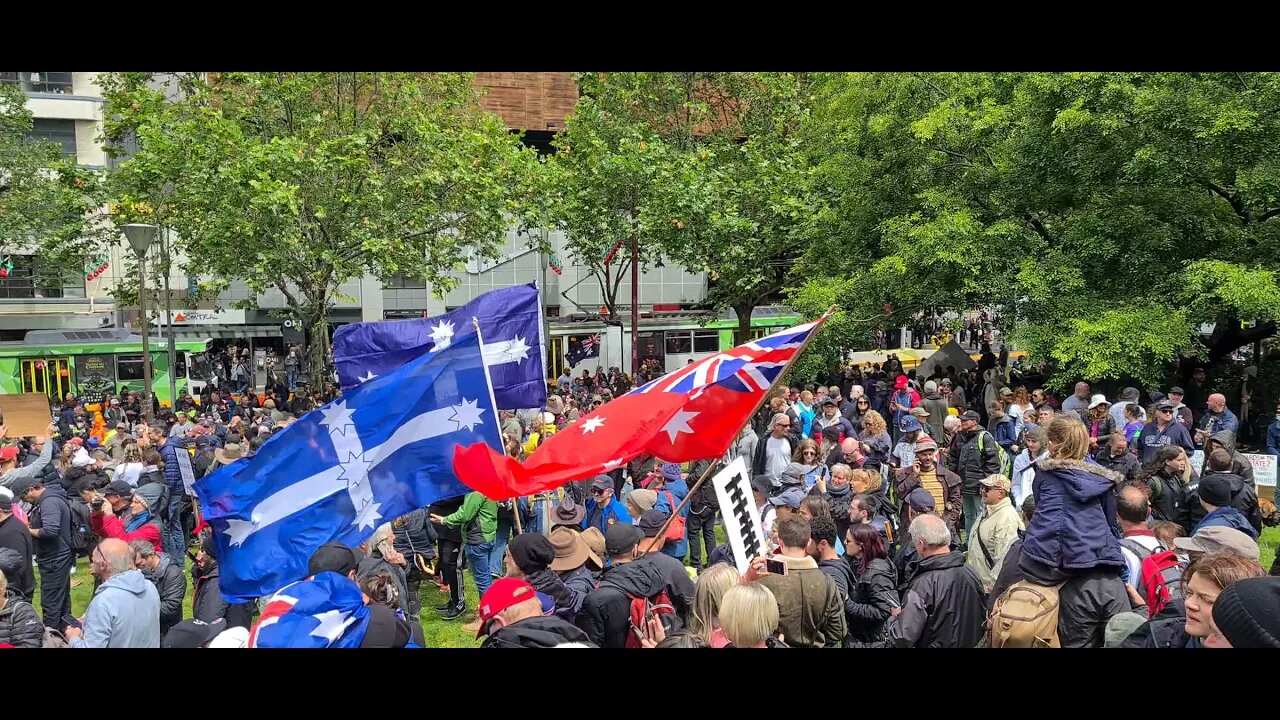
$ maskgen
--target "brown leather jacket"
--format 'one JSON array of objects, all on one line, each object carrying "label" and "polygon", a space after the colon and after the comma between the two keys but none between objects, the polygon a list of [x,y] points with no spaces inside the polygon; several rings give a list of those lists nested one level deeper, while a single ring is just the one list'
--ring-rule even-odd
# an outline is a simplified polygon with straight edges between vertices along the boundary
[{"label": "brown leather jacket", "polygon": [[[962,497],[962,480],[958,475],[939,464],[935,468],[946,490],[946,502],[944,507],[935,508],[935,510],[955,533],[963,512]],[[900,510],[904,529],[906,525],[906,512],[904,499],[914,489],[924,487],[914,468],[903,468],[894,471],[895,493],[901,504]]]}]

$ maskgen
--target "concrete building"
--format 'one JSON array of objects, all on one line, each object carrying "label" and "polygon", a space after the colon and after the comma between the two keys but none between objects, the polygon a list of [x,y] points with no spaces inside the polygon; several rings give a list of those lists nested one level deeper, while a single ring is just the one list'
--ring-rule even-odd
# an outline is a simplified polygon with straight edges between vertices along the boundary
[{"label": "concrete building", "polygon": [[[455,274],[458,286],[437,298],[435,289],[414,278],[397,277],[384,284],[370,275],[344,283],[329,319],[333,324],[439,315],[492,289],[536,281],[544,288],[551,354],[558,359],[550,369],[559,370],[568,338],[580,340],[600,332],[601,357],[575,369],[594,368],[595,364],[630,366],[630,338],[618,325],[601,322],[602,291],[589,268],[573,264],[560,233],[548,233],[547,240],[563,264],[560,275],[548,268],[548,257],[531,248],[531,238],[511,230],[498,260],[472,263]],[[131,308],[118,308],[107,293],[119,273],[132,271],[132,252],[124,242],[103,250],[108,269],[91,281],[75,268],[60,288],[37,288],[29,278],[31,265],[40,262],[34,253],[15,255],[15,271],[27,267],[25,285],[22,271],[0,284],[0,340],[20,340],[27,330],[104,328],[137,318]],[[668,265],[643,272],[639,286],[643,356],[660,357],[668,369],[714,350],[712,337],[717,332],[698,330],[708,317],[692,309],[707,296],[707,275]],[[94,72],[64,73],[0,73],[0,82],[18,83],[28,95],[28,105],[37,119],[32,133],[60,143],[66,155],[89,167],[106,167],[109,161],[99,142],[103,103]],[[278,290],[257,295],[255,309],[229,310],[230,304],[253,296],[243,283],[233,282],[215,303],[198,307],[184,299],[190,278],[175,274],[170,279],[176,334],[181,338],[209,337],[278,354],[288,342],[302,340],[301,329],[281,317],[286,301]],[[548,153],[553,135],[563,129],[579,95],[572,73],[477,73],[475,86],[485,89],[484,107],[501,115],[513,131],[522,131],[527,144]],[[623,277],[621,294],[629,300],[629,277]]]}]

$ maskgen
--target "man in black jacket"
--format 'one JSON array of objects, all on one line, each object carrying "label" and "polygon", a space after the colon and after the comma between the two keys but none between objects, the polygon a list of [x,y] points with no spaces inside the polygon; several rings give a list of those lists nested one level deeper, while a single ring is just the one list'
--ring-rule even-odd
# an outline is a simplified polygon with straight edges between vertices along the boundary
[{"label": "man in black jacket", "polygon": [[149,540],[134,540],[128,543],[134,554],[135,565],[142,573],[144,577],[156,586],[160,600],[160,632],[162,637],[175,625],[183,619],[183,602],[186,592],[186,583],[182,566],[174,561],[165,552],[157,553]]},{"label": "man in black jacket", "polygon": [[481,599],[478,637],[487,636],[481,648],[533,648],[556,647],[570,643],[585,644],[590,641],[584,631],[556,616],[543,616],[541,602],[533,586],[521,578],[505,577],[495,581]]},{"label": "man in black jacket", "polygon": [[9,549],[15,557],[14,566],[3,568],[8,580],[9,592],[16,594],[22,601],[31,602],[35,587],[32,559],[34,552],[34,542],[27,526],[15,517],[12,512],[13,494],[9,489],[0,487],[0,550]]},{"label": "man in black jacket", "polygon": [[993,435],[979,426],[980,417],[977,412],[970,410],[961,414],[961,424],[957,434],[961,437],[961,447],[954,471],[962,478],[962,497],[966,543],[973,525],[983,513],[983,505],[979,492],[981,480],[991,475],[1001,473],[998,443]]},{"label": "man in black jacket", "polygon": [[909,532],[920,560],[907,586],[901,608],[895,608],[887,626],[891,644],[896,647],[943,647],[974,648],[981,639],[986,616],[985,599],[980,582],[973,570],[965,564],[965,554],[950,551],[951,534],[944,521],[931,513],[913,519]]},{"label": "man in black jacket", "polygon": [[683,627],[683,619],[690,608],[693,586],[686,573],[682,582],[674,578],[669,582],[661,567],[656,564],[655,559],[668,556],[657,553],[639,555],[638,543],[644,538],[644,533],[635,525],[619,523],[609,527],[605,537],[606,550],[613,564],[601,575],[597,588],[588,595],[574,622],[587,636],[592,643],[606,648],[624,648],[630,631],[630,613],[631,597],[652,598],[665,590],[676,610],[676,624],[667,631]]},{"label": "man in black jacket", "polygon": [[35,506],[30,515],[30,534],[35,539],[37,564],[39,568],[42,618],[47,627],[61,630],[65,625],[63,618],[72,615],[70,595],[70,572],[75,560],[71,537],[72,520],[70,506],[64,489],[56,484],[45,487],[42,480],[28,477],[16,482],[13,491],[15,496]]}]

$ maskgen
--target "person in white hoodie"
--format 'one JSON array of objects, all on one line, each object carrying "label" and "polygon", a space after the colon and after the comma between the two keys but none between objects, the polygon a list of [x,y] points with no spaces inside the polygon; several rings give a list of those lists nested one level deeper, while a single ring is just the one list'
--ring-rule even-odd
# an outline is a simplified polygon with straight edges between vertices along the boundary
[{"label": "person in white hoodie", "polygon": [[142,459],[141,449],[137,444],[132,443],[124,448],[123,462],[115,468],[114,479],[123,480],[133,487],[137,487],[140,478],[145,469]]},{"label": "person in white hoodie", "polygon": [[1038,426],[1025,432],[1024,437],[1025,448],[1014,458],[1012,465],[1012,485],[1011,496],[1016,507],[1021,507],[1022,503],[1026,497],[1032,494],[1032,485],[1035,475],[1034,462],[1048,457],[1047,432],[1044,426]]}]

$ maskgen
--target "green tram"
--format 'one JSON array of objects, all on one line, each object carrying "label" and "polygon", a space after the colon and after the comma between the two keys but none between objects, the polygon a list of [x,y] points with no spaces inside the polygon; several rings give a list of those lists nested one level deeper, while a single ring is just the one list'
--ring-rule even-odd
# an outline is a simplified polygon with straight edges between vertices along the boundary
[{"label": "green tram", "polygon": [[[645,311],[637,333],[640,349],[639,356],[642,362],[651,359],[666,373],[716,353],[733,348],[738,319],[724,316],[709,318],[705,312],[688,311],[656,312]],[[584,369],[593,372],[597,365],[630,368],[631,345],[629,332],[625,327],[609,326],[598,320],[562,319],[551,322],[550,330],[547,377],[554,380],[566,366],[566,355],[576,346],[595,336],[600,346],[598,356],[587,358],[572,367],[573,374],[580,374]],[[784,308],[757,308],[765,311],[751,318],[751,339],[757,339],[804,322],[802,317]]]},{"label": "green tram", "polygon": [[[61,331],[32,331],[20,342],[0,342],[0,393],[43,393],[60,402],[70,392],[91,402],[107,392],[118,395],[126,391],[144,390],[142,340],[127,329],[109,330]],[[175,341],[176,368],[170,369],[166,339],[149,337],[149,349],[152,357],[153,389],[161,405],[172,405],[169,389],[170,371],[175,375],[177,392],[187,390],[194,395],[203,389],[212,370],[206,355],[210,348],[210,339]]]}]

